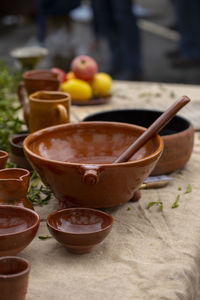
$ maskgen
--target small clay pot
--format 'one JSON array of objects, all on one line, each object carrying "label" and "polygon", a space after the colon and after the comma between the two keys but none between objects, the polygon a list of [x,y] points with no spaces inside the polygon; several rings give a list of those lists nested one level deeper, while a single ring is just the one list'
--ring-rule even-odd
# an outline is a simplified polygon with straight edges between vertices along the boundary
[{"label": "small clay pot", "polygon": [[148,142],[135,153],[128,162],[114,164],[113,161],[145,131],[145,128],[134,125],[110,122],[83,122],[75,124],[68,124],[53,126],[36,132],[28,136],[24,141],[24,150],[28,158],[45,184],[49,186],[60,203],[60,207],[79,207],[102,208],[120,205],[132,199],[135,193],[151,172],[158,160],[163,150],[163,142],[159,135],[154,135]]},{"label": "small clay pot", "polygon": [[14,135],[10,137],[10,144],[11,148],[10,161],[16,164],[18,168],[23,168],[28,170],[32,170],[32,168],[30,164],[27,160],[24,153],[23,148],[23,143],[24,139],[29,135],[27,134],[17,134],[19,135]]},{"label": "small clay pot", "polygon": [[4,169],[8,158],[8,153],[4,151],[0,150],[0,169]]},{"label": "small clay pot", "polygon": [[55,238],[58,242],[65,246],[69,251],[78,254],[82,254],[90,252],[95,245],[103,241],[108,234],[111,230],[113,222],[112,216],[104,212],[98,210],[83,208],[73,208],[69,209],[66,209],[54,212],[47,217],[47,225],[50,232]]},{"label": "small clay pot", "polygon": [[31,267],[29,262],[25,259],[18,257],[10,256],[6,256],[4,257],[0,257],[0,300],[25,300],[26,295],[28,286],[28,280],[30,269]]},{"label": "small clay pot", "polygon": [[25,207],[31,209],[33,209],[32,203],[26,198],[26,194],[28,189],[30,177],[30,173],[28,170],[17,168],[5,168],[7,169],[0,170],[0,205],[15,205]]},{"label": "small clay pot", "polygon": [[15,255],[24,249],[32,241],[36,234],[40,223],[39,217],[37,213],[32,210],[22,207],[7,205],[1,205],[0,208],[0,256]]},{"label": "small clay pot", "polygon": [[[189,160],[191,156],[193,148],[194,140],[194,129],[190,121],[180,116],[176,116],[158,133],[162,138],[164,142],[164,149],[162,155],[151,174],[152,175],[158,175],[167,174],[174,171],[184,167],[184,166]],[[144,109],[125,109],[121,110],[113,110],[95,113],[88,116],[83,121],[101,121],[120,122],[133,124],[146,127],[147,128],[164,112],[160,111]]]}]

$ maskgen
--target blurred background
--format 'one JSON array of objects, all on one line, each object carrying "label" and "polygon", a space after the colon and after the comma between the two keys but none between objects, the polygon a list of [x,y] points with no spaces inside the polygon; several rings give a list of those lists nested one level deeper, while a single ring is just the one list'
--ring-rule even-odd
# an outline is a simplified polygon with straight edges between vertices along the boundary
[{"label": "blurred background", "polygon": [[[138,80],[162,82],[171,82],[189,84],[200,84],[200,44],[199,40],[200,22],[200,0],[187,1],[183,0],[95,0],[56,0],[20,0],[16,1],[8,0],[1,0],[0,21],[0,59],[4,59],[9,66],[14,66],[20,69],[20,64],[10,54],[12,50],[19,47],[36,46],[46,47],[49,54],[43,58],[36,68],[46,68],[57,67],[68,71],[70,63],[73,57],[82,54],[90,55],[96,59],[100,67],[100,71],[110,73],[115,79],[124,80]],[[188,2],[192,2],[191,6]]]}]

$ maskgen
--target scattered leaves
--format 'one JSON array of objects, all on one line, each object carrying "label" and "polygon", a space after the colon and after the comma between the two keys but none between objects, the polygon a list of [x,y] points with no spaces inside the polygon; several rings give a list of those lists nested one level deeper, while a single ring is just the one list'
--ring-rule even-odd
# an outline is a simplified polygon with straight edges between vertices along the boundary
[{"label": "scattered leaves", "polygon": [[148,207],[148,209],[155,205],[159,206],[160,211],[163,211],[163,203],[160,199],[157,201],[149,202],[148,205],[147,209]]},{"label": "scattered leaves", "polygon": [[184,194],[186,194],[192,192],[192,187],[190,183],[189,185],[188,183],[187,188]]},{"label": "scattered leaves", "polygon": [[178,204],[180,197],[180,195],[178,194],[175,201],[172,206],[172,208],[176,208],[180,205]]},{"label": "scattered leaves", "polygon": [[128,211],[131,210],[131,207],[128,207],[127,209]]},{"label": "scattered leaves", "polygon": [[31,177],[29,187],[27,194],[27,198],[34,204],[40,205],[40,206],[48,204],[49,199],[50,200],[52,192],[47,188],[44,185],[40,184],[40,180],[38,176],[35,171],[34,171]]},{"label": "scattered leaves", "polygon": [[181,191],[182,189],[182,187],[178,187],[178,190]]},{"label": "scattered leaves", "polygon": [[45,236],[38,236],[39,239],[44,240],[52,238],[52,236],[47,235]]}]

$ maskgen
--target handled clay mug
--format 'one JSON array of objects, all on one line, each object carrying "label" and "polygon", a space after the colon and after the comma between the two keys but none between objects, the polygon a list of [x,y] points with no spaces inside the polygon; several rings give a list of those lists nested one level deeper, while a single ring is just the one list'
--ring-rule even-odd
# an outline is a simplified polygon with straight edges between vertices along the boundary
[{"label": "handled clay mug", "polygon": [[28,71],[22,74],[23,82],[20,82],[18,86],[18,97],[21,104],[23,105],[24,109],[24,117],[26,124],[28,121],[26,118],[26,116],[29,111],[29,106],[27,94],[29,95],[37,91],[43,90],[52,91],[59,91],[60,89],[61,79],[59,75],[60,74],[55,73],[50,70],[31,70],[33,71]]},{"label": "handled clay mug", "polygon": [[25,300],[26,295],[28,286],[28,280],[30,269],[31,267],[29,262],[25,259],[19,257],[11,256],[5,256],[0,258],[0,300]]},{"label": "handled clay mug", "polygon": [[51,126],[70,122],[70,105],[71,99],[69,94],[61,92],[40,91],[30,95],[29,99],[30,103],[30,113],[26,117],[28,120],[29,132],[33,132],[37,130]]}]

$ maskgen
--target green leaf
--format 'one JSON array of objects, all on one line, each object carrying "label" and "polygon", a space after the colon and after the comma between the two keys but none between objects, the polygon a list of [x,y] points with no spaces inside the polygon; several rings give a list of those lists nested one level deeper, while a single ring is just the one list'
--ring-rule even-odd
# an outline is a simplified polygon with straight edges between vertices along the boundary
[{"label": "green leaf", "polygon": [[158,203],[154,201],[155,202],[149,202],[148,204],[148,208],[147,206],[148,209],[155,205],[156,204]]},{"label": "green leaf", "polygon": [[155,205],[158,205],[161,212],[162,210],[163,212],[164,205],[163,207],[163,203],[160,199],[157,201],[149,202],[148,205],[147,209],[148,207],[148,209]]},{"label": "green leaf", "polygon": [[182,189],[182,187],[178,187],[178,190],[181,191]]},{"label": "green leaf", "polygon": [[179,205],[178,203],[180,198],[180,195],[177,195],[175,202],[172,204],[172,208],[176,208],[180,206]]},{"label": "green leaf", "polygon": [[131,210],[131,207],[128,207],[127,209],[128,211]]},{"label": "green leaf", "polygon": [[47,235],[45,236],[38,236],[39,239],[44,240],[52,238],[52,236]]},{"label": "green leaf", "polygon": [[191,184],[188,184],[187,188],[184,194],[186,194],[192,192],[192,188]]}]

